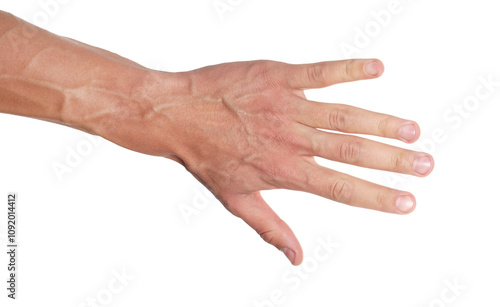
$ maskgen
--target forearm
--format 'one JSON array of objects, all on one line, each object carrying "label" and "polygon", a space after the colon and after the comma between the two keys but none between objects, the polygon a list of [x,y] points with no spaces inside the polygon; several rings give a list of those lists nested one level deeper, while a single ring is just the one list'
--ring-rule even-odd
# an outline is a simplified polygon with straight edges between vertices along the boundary
[{"label": "forearm", "polygon": [[133,121],[135,116],[138,121],[152,110],[161,92],[164,97],[170,87],[167,80],[170,74],[151,71],[135,63],[110,52],[55,35],[32,25],[10,14],[0,11],[0,112],[36,118],[56,122],[101,135],[111,132],[123,120]]}]

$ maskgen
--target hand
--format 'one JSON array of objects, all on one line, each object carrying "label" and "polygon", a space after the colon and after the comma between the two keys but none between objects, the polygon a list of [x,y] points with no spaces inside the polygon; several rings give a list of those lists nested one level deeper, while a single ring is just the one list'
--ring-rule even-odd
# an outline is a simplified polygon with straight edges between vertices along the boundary
[{"label": "hand", "polygon": [[[330,133],[317,128],[348,133],[369,134],[413,142],[419,137],[419,126],[413,122],[344,105],[307,101],[303,89],[319,88],[343,82],[375,78],[383,73],[383,64],[377,60],[355,60],[298,65],[267,61],[231,63],[207,67],[186,73],[168,73],[153,71],[108,51],[56,36],[0,11],[0,50],[5,57],[0,58],[0,112],[32,117],[62,124],[96,134],[127,148],[147,154],[167,157],[181,163],[220,200],[229,211],[241,218],[259,233],[264,240],[280,249],[294,265],[301,264],[303,253],[299,242],[287,224],[279,218],[261,197],[260,191],[280,188],[310,192],[346,204],[392,213],[403,214],[411,212],[416,204],[412,194],[377,185],[318,165],[314,156],[365,167],[421,176],[431,173],[434,164],[431,155],[402,149],[351,135]],[[34,37],[11,44],[6,34],[22,37],[27,28]],[[16,52],[22,47],[23,53]]]},{"label": "hand", "polygon": [[[261,235],[264,240],[282,250],[293,264],[301,264],[303,254],[299,242],[287,224],[277,216],[260,195],[261,190],[282,188],[309,192],[346,204],[392,213],[403,214],[411,212],[416,204],[412,194],[377,185],[318,165],[314,160],[315,156],[360,166],[420,176],[430,174],[434,164],[431,155],[406,150],[354,136],[324,132],[318,128],[348,133],[369,134],[413,142],[419,137],[419,126],[413,122],[344,105],[307,101],[303,89],[319,88],[343,82],[375,78],[383,73],[383,64],[377,60],[355,60],[299,65],[262,61],[222,64],[183,73],[168,73],[153,71],[108,51],[48,33],[0,10],[0,75],[0,112],[37,118],[62,124],[102,136],[124,147],[147,154],[167,157],[181,163],[220,200],[228,210],[245,221]],[[11,36],[24,38],[12,43]],[[22,36],[28,31],[33,36],[29,39]]]},{"label": "hand", "polygon": [[[309,101],[305,98],[304,89],[320,88],[339,83],[379,77],[383,72],[383,64],[377,60],[348,60],[302,65],[291,65],[279,62],[265,61],[230,63],[207,67],[190,72],[157,76],[167,85],[146,87],[150,103],[142,104],[141,111],[114,112],[121,116],[112,122],[122,122],[121,129],[100,127],[98,133],[121,145],[140,152],[168,157],[179,162],[213,193],[231,213],[241,218],[259,233],[262,238],[282,251],[294,265],[299,265],[304,257],[301,247],[290,227],[267,205],[259,191],[280,188],[308,192],[345,204],[397,214],[407,214],[415,209],[415,198],[412,194],[392,189],[359,179],[318,165],[315,161],[314,156],[364,167],[420,176],[429,175],[435,163],[430,155],[399,148],[355,136],[325,132],[319,128],[348,133],[367,134],[397,139],[409,143],[416,141],[420,134],[418,125],[414,122],[345,105]],[[158,92],[167,87],[164,96]]]}]

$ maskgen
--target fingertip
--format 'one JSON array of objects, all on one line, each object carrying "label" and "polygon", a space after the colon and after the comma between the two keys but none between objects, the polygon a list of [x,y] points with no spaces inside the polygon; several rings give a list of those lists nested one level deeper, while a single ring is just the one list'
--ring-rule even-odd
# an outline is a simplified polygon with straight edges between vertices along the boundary
[{"label": "fingertip", "polygon": [[434,160],[432,156],[432,155],[425,153],[421,153],[421,156],[418,157],[414,160],[413,165],[413,169],[415,173],[415,175],[421,177],[425,177],[429,175],[433,170],[434,166]]},{"label": "fingertip", "polygon": [[295,236],[295,235],[291,234],[294,235],[285,239],[286,242],[280,250],[285,255],[292,265],[297,266],[301,264],[303,260],[303,251],[301,245]]},{"label": "fingertip", "polygon": [[302,248],[300,244],[301,243],[297,243],[295,255],[295,258],[293,262],[291,263],[295,266],[297,266],[301,264],[303,260],[303,253]]},{"label": "fingertip", "polygon": [[414,210],[416,206],[416,201],[415,196],[409,193],[405,193],[407,194],[400,195],[396,200],[395,204],[396,212],[402,215],[406,215],[409,214],[414,211]]},{"label": "fingertip", "polygon": [[421,132],[420,128],[418,124],[419,123],[413,122],[413,124],[415,127],[416,131],[415,136],[413,140],[410,142],[412,143],[416,141],[420,138]]},{"label": "fingertip", "polygon": [[285,248],[280,249],[290,262],[292,265],[297,266],[301,264],[303,260],[303,254],[302,250],[299,245],[297,252],[293,249],[285,247]]},{"label": "fingertip", "polygon": [[429,171],[426,175],[426,176],[430,174],[430,172],[431,174],[434,168],[435,164],[435,163],[434,159],[432,155],[428,154],[429,159],[430,157],[431,163],[431,167]]},{"label": "fingertip", "polygon": [[377,59],[373,59],[375,60],[370,60],[365,63],[363,67],[363,70],[366,76],[370,78],[376,78],[382,75],[384,71],[384,67],[383,63],[379,60]]},{"label": "fingertip", "polygon": [[284,247],[286,248],[282,248],[281,251],[287,258],[293,265],[295,262],[296,257],[296,253],[292,250],[288,248]]},{"label": "fingertip", "polygon": [[415,122],[411,121],[409,121],[400,126],[400,127],[398,131],[398,138],[402,141],[406,142],[407,143],[413,143],[419,139],[420,135],[420,129],[419,125]]}]

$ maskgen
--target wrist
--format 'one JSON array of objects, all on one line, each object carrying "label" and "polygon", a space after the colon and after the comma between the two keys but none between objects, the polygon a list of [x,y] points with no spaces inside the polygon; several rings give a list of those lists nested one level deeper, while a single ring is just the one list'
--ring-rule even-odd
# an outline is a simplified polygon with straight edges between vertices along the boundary
[{"label": "wrist", "polygon": [[[174,131],[178,131],[180,127],[175,127],[170,117],[179,110],[181,103],[189,90],[189,84],[188,73],[170,73],[138,68],[127,67],[117,74],[105,76],[102,80],[95,81],[95,83],[101,83],[105,81],[105,86],[101,87],[90,86],[81,93],[70,92],[68,99],[69,105],[65,110],[67,119],[66,124],[101,136],[121,146],[140,152],[152,155],[163,156],[175,155],[177,137]],[[150,141],[162,139],[161,143]]]}]

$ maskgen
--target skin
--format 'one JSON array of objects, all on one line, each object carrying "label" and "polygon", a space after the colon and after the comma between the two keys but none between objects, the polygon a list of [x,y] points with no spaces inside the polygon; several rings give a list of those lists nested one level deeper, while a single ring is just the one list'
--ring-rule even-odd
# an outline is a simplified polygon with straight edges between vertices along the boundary
[{"label": "skin", "polygon": [[364,134],[396,139],[409,143],[416,141],[421,133],[416,122],[345,105],[308,101],[303,90],[325,87],[340,83],[380,77],[384,70],[383,63],[375,59],[361,59],[294,65],[271,61],[255,61],[220,64],[187,72],[173,73],[154,71],[107,51],[49,33],[0,10],[0,112],[36,118],[61,124],[101,136],[123,147],[146,154],[165,157],[180,163],[211,191],[231,213],[245,221],[266,241],[285,253],[292,264],[299,265],[303,258],[302,248],[289,226],[277,216],[260,195],[260,190],[287,189],[309,192],[344,204],[396,214],[408,214],[414,210],[416,202],[412,194],[371,183],[318,165],[314,156],[364,167],[424,177],[432,171],[434,163],[430,155],[384,144],[349,134]]}]

